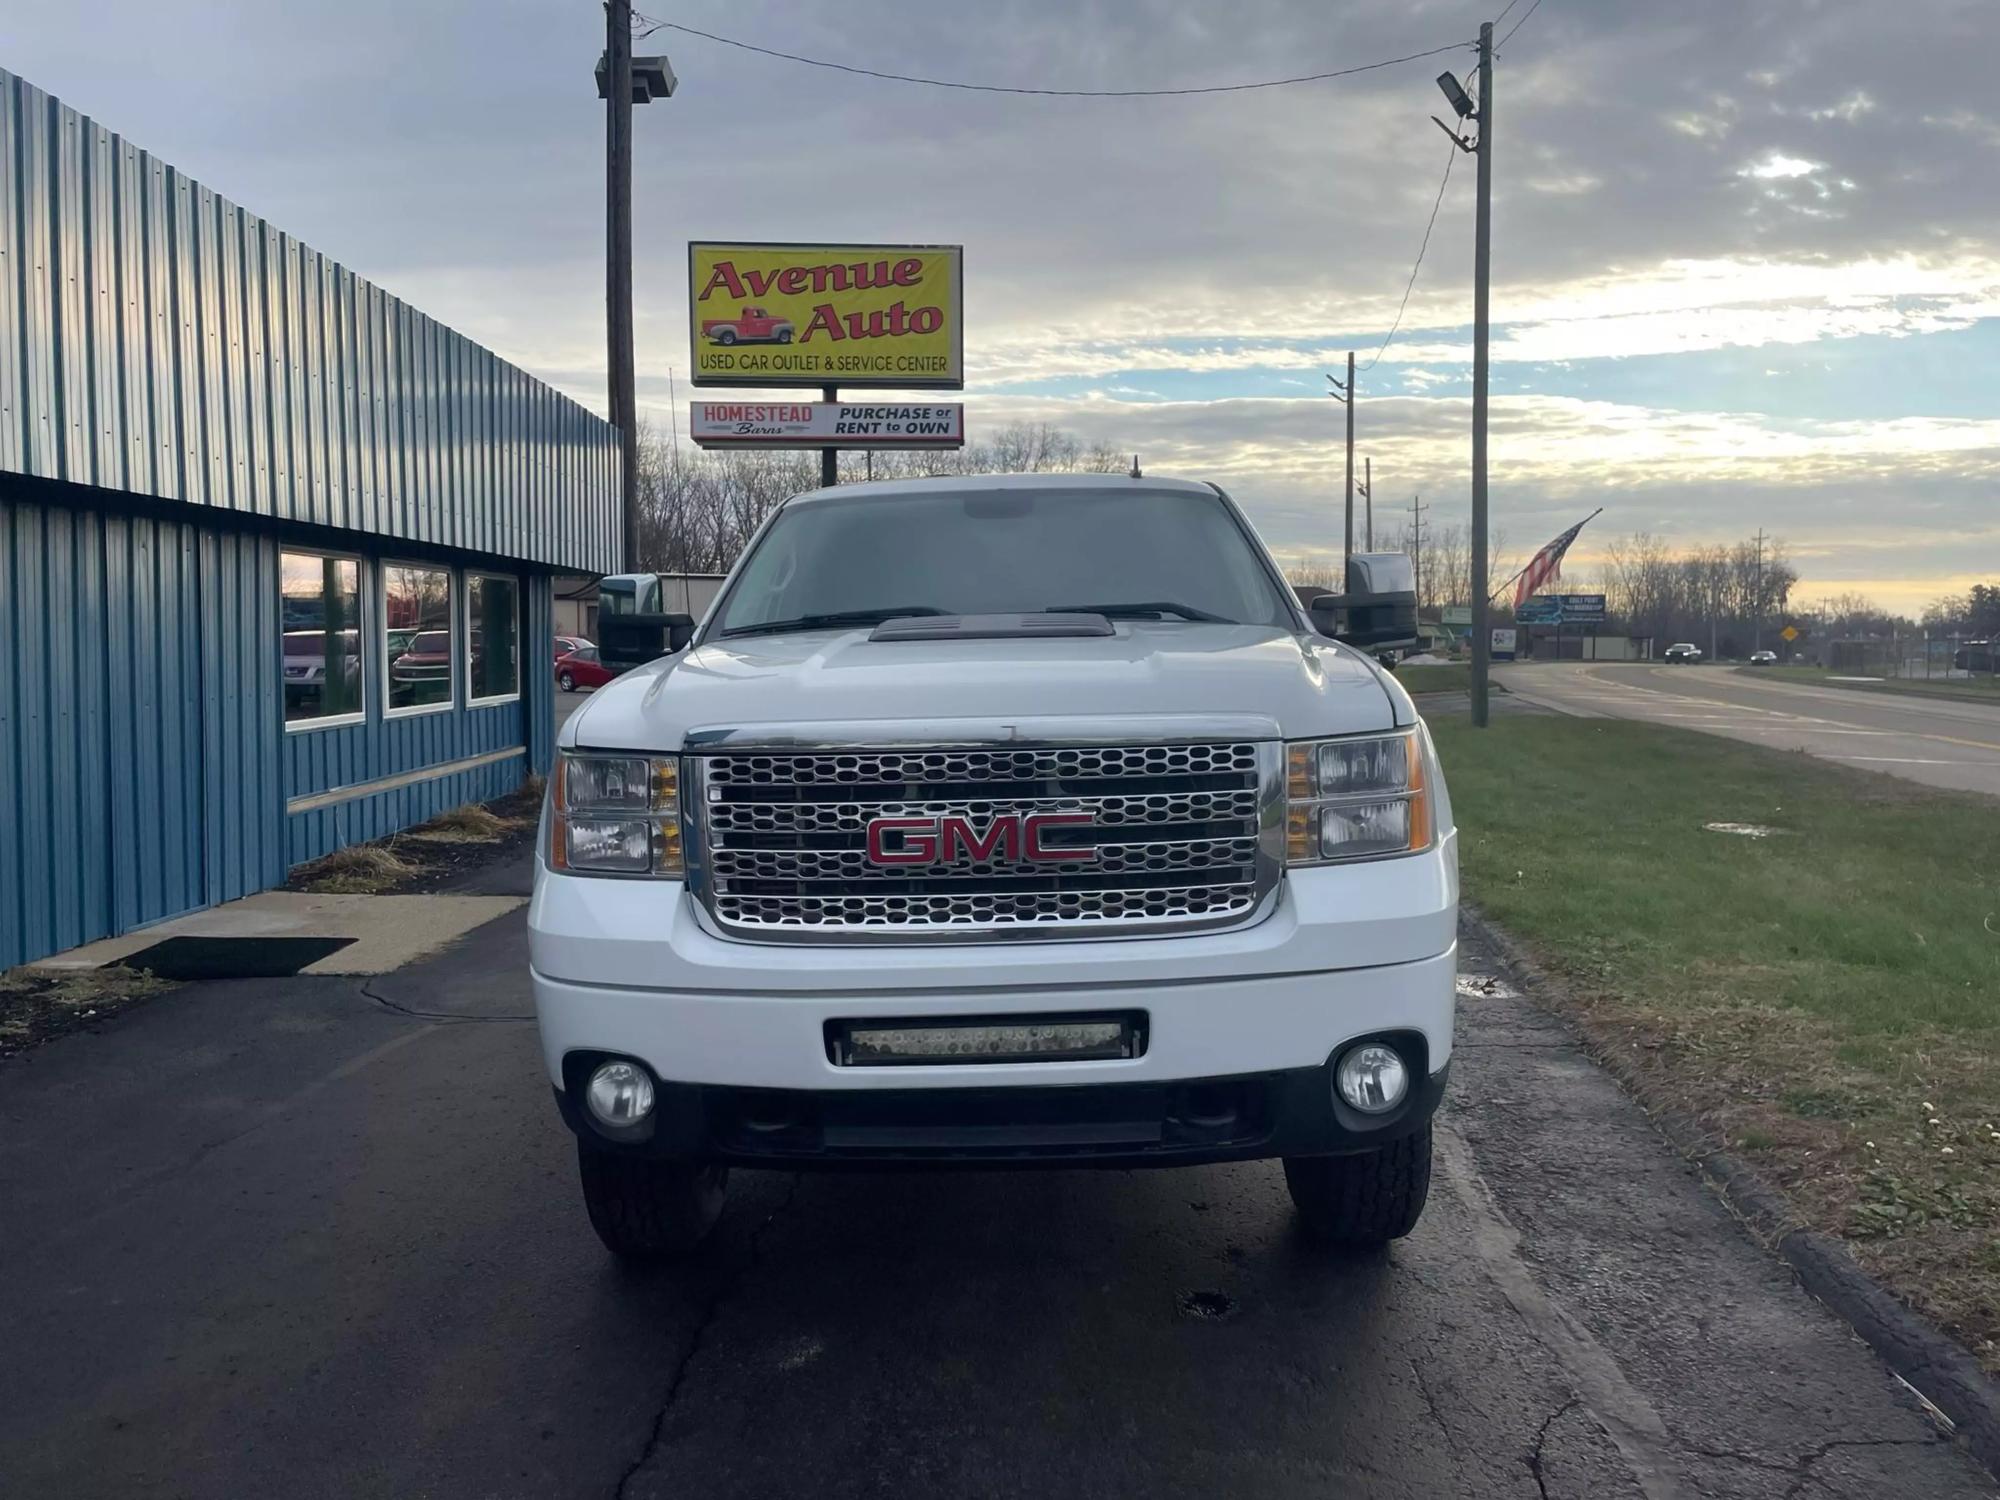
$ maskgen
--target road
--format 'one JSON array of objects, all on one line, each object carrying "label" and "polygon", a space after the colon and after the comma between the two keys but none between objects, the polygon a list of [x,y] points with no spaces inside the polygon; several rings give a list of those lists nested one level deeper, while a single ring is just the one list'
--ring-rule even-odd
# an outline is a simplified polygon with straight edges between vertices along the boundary
[{"label": "road", "polygon": [[739,1173],[715,1243],[677,1272],[626,1273],[604,1257],[587,1227],[526,1014],[524,918],[515,912],[426,964],[369,981],[316,978],[193,985],[0,1067],[0,1494],[225,1497],[1001,1496],[1770,1497],[1991,1496],[1991,1483],[1850,1333],[1794,1286],[1558,1025],[1506,991],[1469,994],[1430,1210],[1416,1234],[1382,1255],[1328,1259],[1298,1240],[1275,1166],[1184,1171],[799,1176]]},{"label": "road", "polygon": [[1569,713],[1642,720],[1712,733],[1902,777],[1929,785],[2000,795],[2000,705],[1783,682],[1725,668],[1664,666],[1659,664],[1551,663],[1496,667],[1495,678],[1515,696]]}]

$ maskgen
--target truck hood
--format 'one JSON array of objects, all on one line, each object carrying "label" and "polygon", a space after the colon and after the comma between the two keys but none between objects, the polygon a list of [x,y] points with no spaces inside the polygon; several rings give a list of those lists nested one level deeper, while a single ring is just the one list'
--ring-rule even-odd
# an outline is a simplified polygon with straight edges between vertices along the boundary
[{"label": "truck hood", "polygon": [[875,642],[867,629],[804,632],[711,642],[627,674],[598,692],[563,728],[563,746],[675,752],[706,731],[928,724],[950,721],[1034,720],[1052,733],[1061,719],[1232,717],[1265,721],[1288,739],[1383,730],[1415,719],[1407,696],[1358,653],[1323,639],[1273,627],[1144,621],[1118,623],[1111,637]]}]

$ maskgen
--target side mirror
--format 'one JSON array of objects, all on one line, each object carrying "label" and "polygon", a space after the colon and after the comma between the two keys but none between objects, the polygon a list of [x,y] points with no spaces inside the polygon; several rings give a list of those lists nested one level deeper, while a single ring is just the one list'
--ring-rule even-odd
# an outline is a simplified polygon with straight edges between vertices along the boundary
[{"label": "side mirror", "polygon": [[628,669],[686,649],[697,627],[694,618],[687,613],[621,614],[601,613],[599,619],[599,657],[605,665],[620,670]]},{"label": "side mirror", "polygon": [[1349,559],[1346,594],[1316,596],[1308,609],[1319,633],[1364,649],[1415,644],[1417,636],[1417,604],[1414,565],[1406,553],[1358,554]]}]

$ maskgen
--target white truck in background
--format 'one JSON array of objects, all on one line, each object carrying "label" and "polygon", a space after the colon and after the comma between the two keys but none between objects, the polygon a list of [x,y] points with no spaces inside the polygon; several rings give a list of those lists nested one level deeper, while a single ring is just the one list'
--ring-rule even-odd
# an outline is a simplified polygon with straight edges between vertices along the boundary
[{"label": "white truck in background", "polygon": [[1458,880],[1452,808],[1430,739],[1408,696],[1367,652],[1413,631],[1408,560],[1376,555],[1348,575],[1373,587],[1300,605],[1237,507],[1214,485],[1108,476],[1012,476],[851,485],[794,497],[770,516],[698,627],[690,610],[627,614],[622,648],[648,656],[566,721],[543,820],[530,922],[532,979],[548,1076],[577,1145],[586,1208],[606,1247],[631,1258],[685,1252],[715,1221],[731,1166],[1147,1166],[1277,1158],[1305,1229],[1326,1243],[1378,1243],[1409,1232],[1423,1209],[1453,1037]]}]

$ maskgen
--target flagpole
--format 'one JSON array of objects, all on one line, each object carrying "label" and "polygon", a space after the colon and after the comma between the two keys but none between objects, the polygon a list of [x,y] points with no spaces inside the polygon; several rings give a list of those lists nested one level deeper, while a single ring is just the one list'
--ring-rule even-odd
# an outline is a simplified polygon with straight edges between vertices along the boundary
[{"label": "flagpole", "polygon": [[[1489,605],[1533,566],[1535,556],[1539,556],[1539,552],[1530,558],[1529,562],[1491,593],[1488,598]],[[1577,525],[1578,532],[1593,519],[1603,513],[1603,507],[1599,507]]]}]

